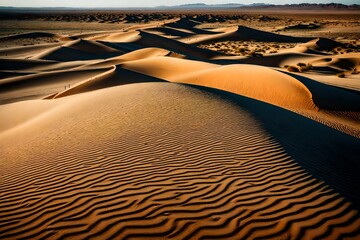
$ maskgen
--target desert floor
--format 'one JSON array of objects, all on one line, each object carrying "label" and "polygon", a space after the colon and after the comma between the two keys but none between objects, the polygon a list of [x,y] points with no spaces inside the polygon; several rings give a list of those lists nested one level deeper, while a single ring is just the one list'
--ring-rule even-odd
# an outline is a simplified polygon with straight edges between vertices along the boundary
[{"label": "desert floor", "polygon": [[55,14],[11,16],[0,21],[0,239],[360,239],[360,73],[360,14],[301,14],[249,13],[236,15],[225,12],[216,14],[194,13],[132,13]]}]

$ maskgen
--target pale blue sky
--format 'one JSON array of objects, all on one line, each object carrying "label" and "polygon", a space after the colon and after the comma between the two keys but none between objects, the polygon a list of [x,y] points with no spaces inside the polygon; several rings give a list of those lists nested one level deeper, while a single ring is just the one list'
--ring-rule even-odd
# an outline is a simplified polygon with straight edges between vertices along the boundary
[{"label": "pale blue sky", "polygon": [[0,6],[28,7],[87,7],[91,8],[96,7],[149,7],[163,5],[176,5],[192,3],[222,4],[227,3],[240,3],[244,4],[259,3],[288,4],[293,3],[301,3],[305,2],[310,3],[325,3],[334,2],[346,4],[360,4],[360,0],[355,1],[347,0],[282,0],[278,1],[264,0],[253,1],[249,0],[186,0],[121,0],[0,0]]}]

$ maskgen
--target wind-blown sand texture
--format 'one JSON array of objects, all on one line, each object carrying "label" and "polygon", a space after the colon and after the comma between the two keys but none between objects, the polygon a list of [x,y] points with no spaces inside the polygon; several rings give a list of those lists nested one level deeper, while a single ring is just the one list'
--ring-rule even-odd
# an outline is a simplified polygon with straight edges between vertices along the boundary
[{"label": "wind-blown sand texture", "polygon": [[[359,76],[360,52],[344,53],[348,45],[329,39],[291,36],[245,27],[199,28],[199,22],[188,18],[167,19],[163,23],[137,25],[124,30],[95,32],[78,35],[66,35],[39,33],[13,35],[0,40],[42,38],[56,38],[54,42],[0,49],[0,177],[0,239],[360,239],[360,161],[360,80]],[[255,46],[282,44],[287,47],[259,52],[248,49],[249,54],[237,54],[236,48],[249,43]],[[216,48],[227,41],[233,44],[234,55]],[[341,72],[345,78],[338,77]]]}]

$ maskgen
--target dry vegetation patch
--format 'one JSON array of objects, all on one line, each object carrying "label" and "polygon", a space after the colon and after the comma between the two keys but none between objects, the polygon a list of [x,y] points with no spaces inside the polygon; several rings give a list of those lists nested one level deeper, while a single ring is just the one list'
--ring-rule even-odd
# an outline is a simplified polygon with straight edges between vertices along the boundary
[{"label": "dry vegetation patch", "polygon": [[202,44],[198,47],[203,48],[221,52],[227,54],[231,55],[248,56],[252,56],[256,53],[266,54],[275,53],[282,49],[289,49],[294,47],[297,45],[294,43],[288,43],[266,42],[244,41],[224,41],[222,42],[217,42],[206,44]]}]

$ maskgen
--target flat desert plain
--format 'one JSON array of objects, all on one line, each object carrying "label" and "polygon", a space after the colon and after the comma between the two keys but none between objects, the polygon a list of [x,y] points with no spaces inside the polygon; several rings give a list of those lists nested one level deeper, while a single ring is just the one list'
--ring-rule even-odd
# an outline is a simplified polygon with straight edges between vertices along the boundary
[{"label": "flat desert plain", "polygon": [[346,13],[222,13],[83,13],[79,12],[13,16],[0,21],[0,239],[292,239],[360,239],[360,13]]}]

